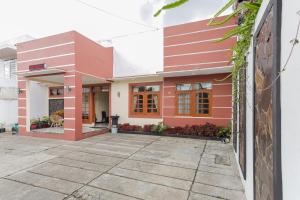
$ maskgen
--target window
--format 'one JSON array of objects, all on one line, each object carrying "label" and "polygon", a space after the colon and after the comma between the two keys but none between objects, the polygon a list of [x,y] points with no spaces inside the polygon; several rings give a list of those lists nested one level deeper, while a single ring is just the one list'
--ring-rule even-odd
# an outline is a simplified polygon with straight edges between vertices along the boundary
[{"label": "window", "polygon": [[50,88],[49,89],[49,98],[63,98],[64,94],[64,88],[62,87],[52,87]]},{"label": "window", "polygon": [[16,67],[16,62],[15,60],[1,61],[0,59],[0,78],[9,79],[15,78],[16,76],[15,77]]},{"label": "window", "polygon": [[131,98],[131,104],[130,113],[134,115],[159,115],[160,113],[160,85],[148,85],[146,86],[133,86],[130,88],[132,97]]},{"label": "window", "polygon": [[201,83],[191,83],[177,84],[176,87],[177,114],[179,115],[196,116],[209,116],[211,113],[211,92],[212,84],[207,82],[203,82]]}]

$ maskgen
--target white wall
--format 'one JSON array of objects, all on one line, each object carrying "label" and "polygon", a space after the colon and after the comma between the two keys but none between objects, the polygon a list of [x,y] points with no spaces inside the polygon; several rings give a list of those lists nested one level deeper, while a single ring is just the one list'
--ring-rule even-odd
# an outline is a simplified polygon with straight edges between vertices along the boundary
[{"label": "white wall", "polygon": [[17,80],[15,79],[8,79],[0,78],[0,90],[1,88],[0,95],[0,123],[4,123],[4,126],[8,129],[10,129],[12,125],[18,122],[17,100]]},{"label": "white wall", "polygon": [[112,43],[114,48],[114,76],[118,77],[125,76],[139,75],[148,74],[154,74],[158,71],[163,71],[163,33],[162,29],[157,31],[153,31],[140,34],[133,35],[117,39],[114,39]]},{"label": "white wall", "polygon": [[[283,194],[284,200],[288,200],[299,199],[300,193],[299,189],[300,187],[300,126],[300,108],[299,104],[300,100],[300,84],[299,80],[300,70],[300,43],[295,48],[291,58],[287,66],[286,70],[281,76],[281,116],[282,120],[281,127],[282,151],[282,166],[283,188]],[[300,17],[300,16],[295,13],[300,10],[300,0],[291,0],[285,1],[283,0],[282,15],[282,36],[281,43],[282,47],[281,54],[281,62],[283,66],[286,61],[291,49],[291,45],[290,41],[295,38],[295,36]],[[300,39],[300,33],[297,38]]]},{"label": "white wall", "polygon": [[47,86],[44,85],[37,82],[31,81],[29,83],[29,90],[30,112],[30,119],[34,119],[41,118],[44,116],[48,116],[49,110],[48,91],[49,91]]},{"label": "white wall", "polygon": [[[129,99],[128,95],[129,89],[129,83],[140,82],[151,82],[162,81],[162,78],[144,78],[139,80],[123,81],[115,81],[111,86],[111,95],[112,111],[112,115],[116,115],[116,114],[120,116],[119,121],[119,123],[129,123],[133,125],[141,125],[141,126],[145,124],[156,124],[162,121],[162,118],[157,119],[151,118],[129,118],[128,115],[128,111]],[[120,97],[118,97],[118,92],[120,93]]]},{"label": "white wall", "polygon": [[17,104],[17,100],[0,100],[0,123],[4,123],[4,126],[9,129],[12,125],[18,122]]}]

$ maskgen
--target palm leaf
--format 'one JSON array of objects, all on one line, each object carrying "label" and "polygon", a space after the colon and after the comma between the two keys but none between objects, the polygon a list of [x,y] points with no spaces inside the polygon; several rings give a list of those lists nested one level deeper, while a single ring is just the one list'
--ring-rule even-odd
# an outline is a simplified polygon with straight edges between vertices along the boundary
[{"label": "palm leaf", "polygon": [[221,42],[230,38],[243,32],[244,31],[249,30],[253,25],[254,24],[250,24],[245,26],[240,26],[236,27],[233,29],[227,32],[223,37],[223,38],[216,40],[216,42]]},{"label": "palm leaf", "polygon": [[234,12],[227,16],[224,20],[220,21],[210,21],[208,25],[213,26],[218,26],[224,24],[236,16],[236,15],[244,8],[241,7],[237,8]]},{"label": "palm leaf", "polygon": [[242,5],[243,7],[251,10],[255,10],[255,11],[259,9],[261,5],[261,3],[253,3],[249,2],[246,2],[242,3]]},{"label": "palm leaf", "polygon": [[228,3],[225,4],[213,17],[210,21],[209,24],[213,22],[215,19],[215,18],[219,16],[224,12],[231,6],[235,3],[235,0],[229,0]]},{"label": "palm leaf", "polygon": [[190,0],[178,0],[174,2],[169,4],[165,5],[154,14],[154,17],[157,17],[163,10],[167,10],[170,9],[175,8],[189,1]]}]

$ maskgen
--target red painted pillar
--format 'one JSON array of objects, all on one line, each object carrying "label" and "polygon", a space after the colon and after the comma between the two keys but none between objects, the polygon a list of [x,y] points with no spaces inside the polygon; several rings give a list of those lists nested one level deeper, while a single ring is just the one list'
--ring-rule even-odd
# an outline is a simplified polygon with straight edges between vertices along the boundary
[{"label": "red painted pillar", "polygon": [[27,105],[27,94],[29,91],[28,85],[26,79],[23,79],[25,78],[19,76],[18,79],[18,87],[19,91],[18,98],[18,117],[19,133],[20,135],[24,135],[26,134],[26,130],[27,118],[28,109],[30,109]]},{"label": "red painted pillar", "polygon": [[64,74],[64,134],[65,139],[72,140],[78,140],[82,138],[82,83],[81,76],[79,73],[73,72],[68,72]]}]

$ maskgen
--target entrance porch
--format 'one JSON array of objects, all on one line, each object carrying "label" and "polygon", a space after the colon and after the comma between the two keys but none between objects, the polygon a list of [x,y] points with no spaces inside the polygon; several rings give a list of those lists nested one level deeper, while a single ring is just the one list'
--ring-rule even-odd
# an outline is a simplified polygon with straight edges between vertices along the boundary
[{"label": "entrance porch", "polygon": [[88,137],[100,134],[105,133],[109,130],[110,98],[110,83],[104,79],[85,74],[78,72],[67,72],[48,70],[28,72],[21,75],[24,77],[24,95],[26,115],[23,117],[24,121],[24,128],[20,127],[20,134],[39,137],[56,138],[71,140],[79,140]]}]

